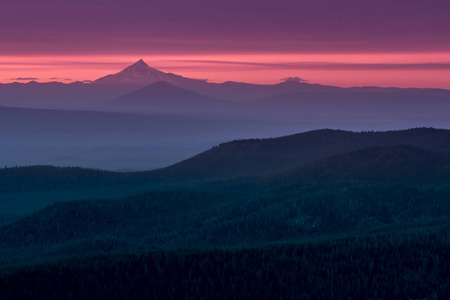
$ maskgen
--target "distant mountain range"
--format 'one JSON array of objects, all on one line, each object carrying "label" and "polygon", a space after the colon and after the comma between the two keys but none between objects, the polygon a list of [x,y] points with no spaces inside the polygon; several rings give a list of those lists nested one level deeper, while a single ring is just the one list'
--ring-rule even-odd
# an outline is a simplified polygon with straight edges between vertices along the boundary
[{"label": "distant mountain range", "polygon": [[202,113],[198,116],[190,116],[166,112],[158,114],[140,113],[124,113],[118,108],[116,112],[6,107],[0,106],[0,166],[48,164],[60,166],[76,166],[99,168],[113,170],[146,170],[166,166],[184,159],[224,141],[252,137],[265,137],[285,135],[310,129],[308,125],[285,122],[276,122],[260,120],[213,118]]},{"label": "distant mountain range", "polygon": [[24,83],[0,84],[0,105],[21,107],[74,109],[134,111],[142,113],[168,112],[190,114],[198,112],[231,117],[249,117],[257,119],[286,120],[349,119],[355,120],[366,119],[384,120],[388,119],[445,120],[450,113],[450,90],[432,89],[363,87],[343,88],[290,81],[272,85],[263,85],[233,82],[211,83],[157,70],[147,65],[142,59],[138,62],[115,74],[111,74],[89,83],[76,82],[67,84],[57,82],[43,83],[32,82]]},{"label": "distant mountain range", "polygon": [[201,95],[196,93],[176,86],[166,81],[160,81],[151,84],[106,103],[107,106],[125,111],[129,110],[134,111],[145,111],[173,113],[199,112],[203,112],[207,111],[211,112],[219,110],[222,107],[232,104],[228,101],[218,100],[207,96]]}]

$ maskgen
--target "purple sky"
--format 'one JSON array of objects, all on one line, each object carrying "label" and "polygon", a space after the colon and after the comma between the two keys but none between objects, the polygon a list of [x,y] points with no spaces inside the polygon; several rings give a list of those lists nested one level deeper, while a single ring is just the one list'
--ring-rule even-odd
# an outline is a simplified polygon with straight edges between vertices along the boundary
[{"label": "purple sky", "polygon": [[416,0],[403,1],[395,0],[347,0],[281,1],[253,0],[249,1],[173,0],[152,0],[148,1],[131,0],[85,1],[39,0],[5,0],[0,5],[0,26],[1,54],[25,54],[62,53],[79,54],[106,53],[117,54],[149,51],[153,53],[204,52],[251,52],[255,51],[280,52],[355,52],[432,51],[450,51],[450,1]]},{"label": "purple sky", "polygon": [[[29,56],[93,56],[136,56],[131,61],[156,55],[170,55],[174,58],[194,60],[189,55],[200,55],[197,60],[208,60],[221,61],[228,64],[236,59],[221,59],[220,55],[248,55],[264,53],[281,56],[294,53],[323,54],[370,54],[374,57],[381,54],[410,53],[424,53],[423,57],[412,61],[403,61],[397,66],[395,61],[381,61],[379,66],[373,66],[373,60],[356,65],[350,60],[334,66],[329,64],[331,69],[344,69],[348,63],[348,70],[398,69],[405,70],[441,70],[450,71],[450,0],[370,0],[316,0],[312,1],[292,0],[266,1],[262,0],[236,1],[190,0],[89,0],[3,0],[0,4],[0,64],[15,63],[14,57]],[[5,72],[14,72],[13,77],[39,77],[38,71],[24,74],[0,66],[0,80],[6,77]],[[296,61],[284,62],[298,69],[300,74],[286,74],[286,76],[301,75],[308,61]],[[433,59],[433,53],[449,54],[448,59],[437,61]],[[69,73],[56,73],[53,77],[70,77]],[[175,67],[171,72],[182,73],[184,65],[180,65],[178,72]],[[320,64],[330,61],[313,61],[321,70]],[[253,61],[238,61],[238,63],[258,63]],[[207,74],[198,73],[200,77],[212,77]],[[267,64],[268,73],[274,67]],[[203,59],[201,55],[210,56]]]}]

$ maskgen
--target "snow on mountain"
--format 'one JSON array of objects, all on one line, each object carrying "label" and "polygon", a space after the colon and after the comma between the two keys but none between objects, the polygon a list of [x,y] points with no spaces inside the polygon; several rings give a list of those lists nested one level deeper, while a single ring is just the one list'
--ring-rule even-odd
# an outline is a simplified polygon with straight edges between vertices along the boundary
[{"label": "snow on mountain", "polygon": [[99,84],[109,84],[132,85],[146,85],[162,81],[170,83],[175,84],[182,81],[195,81],[192,79],[184,78],[182,76],[170,73],[165,73],[156,69],[152,68],[145,63],[141,58],[139,61],[119,72],[115,74],[111,74],[104,77],[98,79],[93,82]]}]

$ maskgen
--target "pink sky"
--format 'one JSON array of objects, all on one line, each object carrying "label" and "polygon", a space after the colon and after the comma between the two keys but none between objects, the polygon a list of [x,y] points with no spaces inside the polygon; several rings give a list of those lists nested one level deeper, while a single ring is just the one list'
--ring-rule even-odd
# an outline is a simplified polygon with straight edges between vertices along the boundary
[{"label": "pink sky", "polygon": [[142,57],[151,67],[189,77],[208,79],[213,82],[240,81],[255,83],[277,83],[283,77],[298,76],[315,83],[343,86],[375,85],[382,86],[450,88],[450,0],[424,0],[320,0],[310,1],[288,0],[189,0],[73,0],[7,0],[0,3],[0,83],[35,78],[39,81],[57,80],[67,82],[78,80],[92,80],[110,73],[115,73]]},{"label": "pink sky", "polygon": [[207,79],[211,82],[239,81],[252,83],[269,84],[279,83],[282,78],[298,76],[312,83],[316,83],[346,87],[351,86],[365,86],[370,85],[383,86],[444,88],[450,90],[450,53],[442,52],[420,52],[416,53],[341,53],[337,54],[317,53],[264,53],[177,55],[178,54],[164,55],[136,54],[132,55],[99,55],[27,56],[0,56],[0,82],[26,82],[33,80],[40,82],[57,81],[69,83],[74,81],[93,80],[108,74],[115,73],[142,58],[151,66],[158,69],[191,78]]}]

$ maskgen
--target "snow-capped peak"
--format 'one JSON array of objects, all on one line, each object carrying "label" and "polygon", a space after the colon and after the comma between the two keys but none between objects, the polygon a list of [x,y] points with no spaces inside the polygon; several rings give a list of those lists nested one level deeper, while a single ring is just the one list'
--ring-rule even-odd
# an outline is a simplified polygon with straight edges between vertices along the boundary
[{"label": "snow-capped peak", "polygon": [[100,78],[95,81],[96,83],[109,84],[129,84],[134,85],[139,84],[148,84],[158,82],[160,81],[173,82],[183,77],[173,74],[163,72],[156,69],[149,67],[141,58],[139,61],[119,72],[115,74],[108,75],[104,77]]}]

